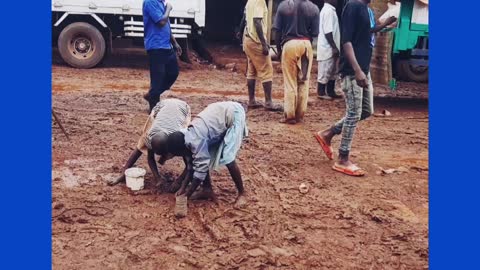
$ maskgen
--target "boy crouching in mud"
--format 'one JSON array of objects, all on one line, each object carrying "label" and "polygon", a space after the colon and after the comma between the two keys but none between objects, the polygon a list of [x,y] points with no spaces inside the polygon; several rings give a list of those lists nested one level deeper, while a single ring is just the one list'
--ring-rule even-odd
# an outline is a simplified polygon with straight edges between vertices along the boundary
[{"label": "boy crouching in mud", "polygon": [[[242,105],[236,102],[229,101],[223,102],[212,103],[194,118],[188,128],[183,130],[172,133],[168,136],[167,144],[170,152],[183,155],[186,161],[189,172],[184,175],[181,187],[176,196],[185,196],[191,199],[205,199],[209,198],[215,200],[215,196],[211,184],[211,180],[209,172],[210,169],[217,169],[222,165],[226,165],[235,184],[238,191],[238,196],[235,203],[235,207],[244,207],[246,204],[245,192],[240,169],[235,160],[243,140],[248,134],[248,129],[246,123],[246,111]],[[201,183],[202,185],[201,189],[195,192]]]},{"label": "boy crouching in mud", "polygon": [[[187,127],[191,119],[191,110],[189,105],[181,100],[172,98],[162,100],[154,107],[145,124],[136,148],[131,154],[123,169],[122,175],[113,181],[108,182],[108,185],[115,185],[125,181],[125,170],[132,167],[141,155],[147,153],[149,166],[153,174],[157,186],[161,186],[166,182],[163,177],[159,174],[155,159],[155,154],[159,155],[160,157],[158,162],[163,165],[165,161],[176,155],[169,152],[169,148],[167,144],[168,135],[181,129]],[[182,174],[170,187],[170,192],[176,192],[180,187],[181,181],[185,176],[187,172],[187,167]],[[185,165],[188,162],[184,159]]]}]

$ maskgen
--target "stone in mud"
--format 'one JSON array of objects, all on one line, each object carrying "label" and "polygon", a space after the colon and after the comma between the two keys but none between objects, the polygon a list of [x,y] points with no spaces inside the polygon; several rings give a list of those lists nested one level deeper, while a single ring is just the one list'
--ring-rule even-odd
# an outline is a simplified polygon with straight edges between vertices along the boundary
[{"label": "stone in mud", "polygon": [[272,254],[278,256],[286,256],[286,257],[294,255],[294,253],[284,248],[276,247],[272,247],[271,250]]},{"label": "stone in mud", "polygon": [[264,250],[263,252],[263,250],[259,248],[255,248],[255,249],[248,250],[247,253],[249,256],[254,257],[265,256],[266,254]]},{"label": "stone in mud", "polygon": [[235,72],[237,70],[236,67],[236,63],[228,63],[230,64],[226,64],[225,67],[227,69],[230,71]]}]

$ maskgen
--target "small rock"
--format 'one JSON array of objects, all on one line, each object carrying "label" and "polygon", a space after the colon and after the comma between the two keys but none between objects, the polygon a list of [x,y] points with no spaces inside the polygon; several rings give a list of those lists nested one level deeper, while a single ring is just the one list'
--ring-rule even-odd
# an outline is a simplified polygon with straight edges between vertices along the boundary
[{"label": "small rock", "polygon": [[64,206],[64,204],[62,203],[57,203],[59,204],[55,204],[53,207],[53,209],[58,210],[62,209]]},{"label": "small rock", "polygon": [[381,171],[383,175],[397,173],[405,173],[409,171],[408,168],[401,166],[401,167],[394,169],[382,169],[382,171]]},{"label": "small rock", "polygon": [[288,234],[284,236],[284,239],[292,241],[296,239],[296,236],[292,234]]},{"label": "small rock", "polygon": [[309,188],[306,184],[302,183],[301,185],[300,183],[299,189],[300,193],[304,194],[308,193],[309,189]]},{"label": "small rock", "polygon": [[188,253],[188,249],[186,247],[179,245],[174,245],[173,247],[172,245],[172,250],[173,248],[174,252],[181,254],[184,253]]},{"label": "small rock", "polygon": [[395,173],[397,171],[394,169],[383,169],[382,172],[382,174],[386,175]]},{"label": "small rock", "polygon": [[382,114],[387,117],[391,116],[392,115],[391,112],[390,112],[387,110],[383,110]]},{"label": "small rock", "polygon": [[233,72],[235,72],[237,70],[236,67],[236,63],[228,63],[230,64],[226,64],[225,67],[227,69]]},{"label": "small rock", "polygon": [[255,249],[248,250],[247,253],[249,256],[254,257],[265,256],[266,254],[263,250],[259,248],[255,248]]},{"label": "small rock", "polygon": [[94,240],[91,241],[86,244],[85,243],[85,247],[87,247],[93,244]]},{"label": "small rock", "polygon": [[294,253],[286,249],[277,247],[273,247],[271,250],[274,255],[281,256],[288,256],[286,257],[293,255]]},{"label": "small rock", "polygon": [[88,220],[86,219],[81,218],[77,220],[78,223],[83,224],[87,224],[88,222]]}]

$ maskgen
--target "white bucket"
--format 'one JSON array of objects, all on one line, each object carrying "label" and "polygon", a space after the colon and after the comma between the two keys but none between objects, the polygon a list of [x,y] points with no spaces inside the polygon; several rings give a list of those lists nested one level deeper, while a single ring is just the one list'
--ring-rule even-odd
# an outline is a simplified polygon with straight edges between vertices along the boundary
[{"label": "white bucket", "polygon": [[146,170],[142,168],[130,168],[125,171],[126,180],[126,184],[131,190],[136,191],[140,190],[144,188],[144,177],[146,173]]}]

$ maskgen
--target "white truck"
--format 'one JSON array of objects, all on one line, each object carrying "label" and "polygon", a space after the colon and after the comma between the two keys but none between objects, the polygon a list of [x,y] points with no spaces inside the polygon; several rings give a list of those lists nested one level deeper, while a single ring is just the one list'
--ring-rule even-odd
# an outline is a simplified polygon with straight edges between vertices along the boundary
[{"label": "white truck", "polygon": [[[143,42],[143,19],[142,12],[143,0],[52,0],[52,30],[53,44],[58,46],[59,53],[63,60],[72,67],[81,68],[92,68],[101,62],[105,56],[113,50],[112,45],[113,39],[125,38],[132,39],[137,43]],[[170,20],[173,36],[178,39],[186,39],[194,31],[201,32],[205,24],[205,0],[167,0],[172,4],[173,9],[170,15]]]}]

